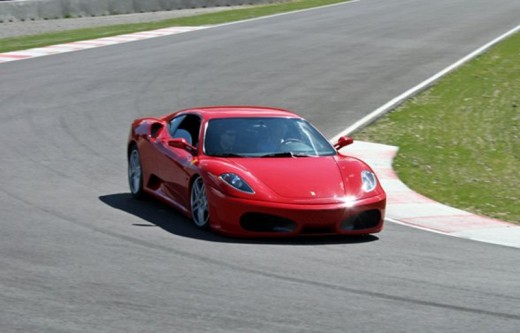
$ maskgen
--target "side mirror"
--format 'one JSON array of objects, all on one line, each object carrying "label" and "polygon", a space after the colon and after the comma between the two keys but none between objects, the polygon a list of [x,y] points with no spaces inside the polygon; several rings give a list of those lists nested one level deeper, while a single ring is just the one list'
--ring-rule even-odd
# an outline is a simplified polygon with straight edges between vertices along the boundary
[{"label": "side mirror", "polygon": [[168,145],[172,147],[181,149],[185,150],[191,154],[194,155],[198,154],[197,153],[197,148],[189,144],[185,139],[181,138],[176,138],[168,141]]},{"label": "side mirror", "polygon": [[354,141],[352,137],[344,136],[338,139],[337,143],[334,144],[334,148],[337,150],[338,150],[353,143]]}]

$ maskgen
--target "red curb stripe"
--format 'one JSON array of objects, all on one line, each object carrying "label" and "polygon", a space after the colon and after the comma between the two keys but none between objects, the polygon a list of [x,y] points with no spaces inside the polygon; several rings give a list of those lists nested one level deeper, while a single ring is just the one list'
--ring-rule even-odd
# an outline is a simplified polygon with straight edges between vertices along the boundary
[{"label": "red curb stripe", "polygon": [[0,53],[0,63],[26,59],[57,54],[84,50],[94,48],[107,46],[159,37],[194,31],[208,28],[208,26],[202,26],[200,27],[178,27],[158,29],[159,30],[144,32],[140,32],[133,34],[128,34],[110,37],[105,37],[97,39],[73,42],[26,50],[16,52]]},{"label": "red curb stripe", "polygon": [[17,59],[24,59],[32,57],[33,56],[27,55],[25,55],[13,53],[0,53],[0,57],[2,58]]}]

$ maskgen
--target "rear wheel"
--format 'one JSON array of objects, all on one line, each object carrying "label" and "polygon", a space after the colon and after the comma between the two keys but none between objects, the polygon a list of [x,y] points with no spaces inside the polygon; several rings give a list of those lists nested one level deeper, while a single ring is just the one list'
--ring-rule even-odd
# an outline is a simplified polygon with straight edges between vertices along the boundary
[{"label": "rear wheel", "polygon": [[204,183],[201,177],[197,177],[192,185],[190,201],[191,207],[192,218],[197,227],[204,229],[209,226],[209,213],[208,202]]},{"label": "rear wheel", "polygon": [[143,190],[143,175],[142,168],[139,151],[135,145],[131,148],[128,160],[128,177],[130,192],[134,198],[142,198],[144,193]]}]

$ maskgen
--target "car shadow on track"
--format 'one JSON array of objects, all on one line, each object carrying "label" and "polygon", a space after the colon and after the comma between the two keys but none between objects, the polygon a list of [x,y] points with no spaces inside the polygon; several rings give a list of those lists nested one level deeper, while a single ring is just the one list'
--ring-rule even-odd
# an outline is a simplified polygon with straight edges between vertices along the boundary
[{"label": "car shadow on track", "polygon": [[193,222],[174,209],[157,201],[150,199],[145,199],[139,200],[135,199],[128,193],[119,193],[101,196],[99,198],[102,202],[113,208],[124,211],[143,219],[143,223],[132,224],[133,226],[140,227],[152,227],[156,226],[174,235],[207,241],[227,243],[260,244],[293,245],[359,244],[370,242],[380,239],[374,235],[358,236],[307,236],[280,238],[233,238],[224,236],[208,230],[202,230],[196,227]]}]

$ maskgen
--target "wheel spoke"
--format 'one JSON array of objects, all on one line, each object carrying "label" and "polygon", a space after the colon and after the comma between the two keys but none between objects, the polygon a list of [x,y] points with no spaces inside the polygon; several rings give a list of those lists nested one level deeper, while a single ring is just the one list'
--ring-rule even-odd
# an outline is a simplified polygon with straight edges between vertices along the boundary
[{"label": "wheel spoke", "polygon": [[196,225],[200,227],[204,227],[207,225],[209,217],[208,210],[208,206],[206,193],[204,184],[201,178],[197,178],[193,184],[191,196],[191,203],[192,213],[193,219]]},{"label": "wheel spoke", "polygon": [[200,207],[200,205],[198,201],[194,201],[192,204],[192,208],[194,211],[198,211]]},{"label": "wheel spoke", "polygon": [[198,211],[198,218],[199,222],[205,221],[204,220],[204,213],[205,213],[203,208],[200,208]]},{"label": "wheel spoke", "polygon": [[128,173],[130,189],[133,194],[138,194],[140,191],[141,182],[142,174],[140,161],[139,156],[137,149],[133,149],[130,154],[129,161]]}]

